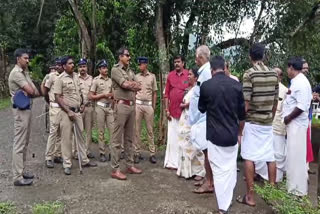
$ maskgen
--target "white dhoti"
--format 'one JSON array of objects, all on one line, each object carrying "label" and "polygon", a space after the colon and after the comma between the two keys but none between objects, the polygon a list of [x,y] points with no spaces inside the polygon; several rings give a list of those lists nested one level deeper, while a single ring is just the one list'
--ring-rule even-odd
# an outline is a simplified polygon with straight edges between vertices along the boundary
[{"label": "white dhoti", "polygon": [[206,149],[207,149],[207,145],[212,142],[207,141],[206,136],[206,121],[203,121],[203,122],[196,124],[192,125],[191,130],[191,141],[194,146],[197,150],[202,151]]},{"label": "white dhoti", "polygon": [[275,161],[273,145],[273,131],[272,126],[264,126],[250,123],[246,122],[245,124],[243,138],[241,145],[241,155],[243,159],[248,160],[255,162],[258,161],[267,162],[271,162]]},{"label": "white dhoti", "polygon": [[[285,137],[286,136],[275,134],[274,132],[273,141],[274,153],[276,164],[277,171],[276,178],[276,182],[281,182],[283,179],[284,172],[286,171],[286,165],[287,145]],[[259,161],[255,161],[255,172],[260,175],[263,179],[267,180],[269,179],[268,174],[268,168],[266,162]]]},{"label": "white dhoti", "polygon": [[164,167],[178,168],[178,162],[179,154],[178,156],[179,150],[178,138],[179,132],[179,120],[174,118],[171,118],[171,121],[168,121],[168,133],[166,151],[164,163]]},{"label": "white dhoti", "polygon": [[308,178],[306,158],[306,138],[307,128],[299,125],[292,121],[287,127],[287,184],[288,192],[296,195],[301,196],[307,195],[308,189],[308,184],[307,180]]},{"label": "white dhoti", "polygon": [[226,211],[229,209],[233,196],[233,192],[236,185],[237,177],[237,165],[238,145],[227,147],[223,147],[215,145],[210,142],[208,144],[208,157],[213,174],[213,178],[214,182],[215,192],[219,209]]}]

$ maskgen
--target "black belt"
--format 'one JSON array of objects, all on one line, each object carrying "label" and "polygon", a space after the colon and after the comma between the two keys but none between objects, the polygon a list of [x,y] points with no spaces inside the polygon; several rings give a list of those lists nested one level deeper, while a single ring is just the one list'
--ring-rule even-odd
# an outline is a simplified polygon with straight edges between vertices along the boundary
[{"label": "black belt", "polygon": [[69,107],[69,110],[74,111],[72,112],[76,113],[80,112],[80,108],[76,107]]}]

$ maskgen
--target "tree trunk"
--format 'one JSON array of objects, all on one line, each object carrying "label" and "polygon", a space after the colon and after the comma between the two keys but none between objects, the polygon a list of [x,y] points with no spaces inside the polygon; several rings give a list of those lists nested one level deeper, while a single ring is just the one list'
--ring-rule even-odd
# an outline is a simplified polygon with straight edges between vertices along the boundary
[{"label": "tree trunk", "polygon": [[92,75],[94,74],[94,70],[96,61],[96,0],[92,0],[92,29],[91,33],[92,43],[92,47],[91,62],[89,71]]},{"label": "tree trunk", "polygon": [[164,93],[164,89],[166,81],[170,67],[169,62],[167,51],[167,48],[165,36],[165,32],[163,20],[163,7],[166,2],[166,0],[159,0],[157,4],[156,13],[155,26],[156,30],[155,31],[156,35],[155,35],[158,48],[158,52],[160,67],[160,95],[161,103],[160,108],[159,135],[159,143],[163,145],[166,141],[166,135],[167,131],[166,126],[167,122],[165,108]]}]

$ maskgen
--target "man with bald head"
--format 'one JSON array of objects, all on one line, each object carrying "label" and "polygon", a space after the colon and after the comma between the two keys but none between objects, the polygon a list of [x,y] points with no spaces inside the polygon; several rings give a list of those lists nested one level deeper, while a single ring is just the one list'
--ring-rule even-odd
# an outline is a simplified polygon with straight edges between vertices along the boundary
[{"label": "man with bald head", "polygon": [[204,165],[206,173],[205,181],[203,183],[199,188],[194,190],[194,193],[202,194],[203,193],[208,193],[213,192],[213,177],[211,168],[209,162],[207,150],[208,142],[206,138],[206,113],[201,113],[198,108],[199,99],[200,95],[200,86],[206,81],[212,78],[210,62],[209,63],[210,57],[210,51],[207,45],[202,45],[197,48],[195,60],[196,64],[200,67],[198,71],[199,77],[191,98],[189,108],[189,122],[191,126],[191,139],[192,143],[199,151],[203,151],[205,158]]}]

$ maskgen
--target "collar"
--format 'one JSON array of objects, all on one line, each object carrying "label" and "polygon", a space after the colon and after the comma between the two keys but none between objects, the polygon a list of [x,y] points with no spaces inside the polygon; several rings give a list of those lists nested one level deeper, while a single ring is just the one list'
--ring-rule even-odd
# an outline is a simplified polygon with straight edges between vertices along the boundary
[{"label": "collar", "polygon": [[184,74],[184,70],[183,68],[179,74],[176,70],[174,70],[176,75],[179,76],[185,75]]},{"label": "collar", "polygon": [[120,68],[126,71],[130,70],[129,69],[129,64],[127,68],[125,68],[125,66],[121,63],[123,62],[119,61],[118,64]]},{"label": "collar", "polygon": [[15,67],[16,70],[20,72],[23,72],[24,71],[20,66],[16,64]]},{"label": "collar", "polygon": [[63,73],[63,76],[69,77],[73,79],[74,75],[74,72],[72,76],[65,71]]},{"label": "collar", "polygon": [[225,77],[225,75],[224,71],[218,71],[220,72],[216,72],[213,76],[217,76],[224,75]]},{"label": "collar", "polygon": [[141,76],[146,76],[150,75],[150,71],[149,73],[148,69],[145,75],[141,72],[140,73]]},{"label": "collar", "polygon": [[79,72],[78,77],[84,80],[88,80],[87,79],[91,77],[87,74],[86,77],[82,77],[80,73]]},{"label": "collar", "polygon": [[253,66],[256,68],[258,66],[263,66],[264,67],[265,66],[263,62],[261,61],[256,62]]},{"label": "collar", "polygon": [[198,70],[198,71],[199,76],[202,72],[204,70],[208,68],[210,69],[210,62],[207,62],[201,66]]},{"label": "collar", "polygon": [[109,79],[108,75],[107,77],[103,77],[100,73],[98,77],[99,79],[108,80]]}]

